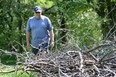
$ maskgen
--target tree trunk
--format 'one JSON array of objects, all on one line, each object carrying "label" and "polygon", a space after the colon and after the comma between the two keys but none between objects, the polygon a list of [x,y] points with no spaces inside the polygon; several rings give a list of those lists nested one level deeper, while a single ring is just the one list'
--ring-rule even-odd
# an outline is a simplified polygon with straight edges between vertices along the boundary
[{"label": "tree trunk", "polygon": [[[22,46],[22,20],[21,15],[19,10],[18,17],[18,22],[19,34],[19,44],[20,42],[19,49],[19,53],[22,53],[23,51],[21,44]],[[21,9],[20,5],[21,7],[20,2],[20,0],[17,0],[18,4],[18,9],[20,10]]]},{"label": "tree trunk", "polygon": [[[66,40],[66,33],[68,32],[66,30],[65,18],[64,17],[61,19],[61,26],[59,27],[64,30],[61,30],[61,37],[62,39],[61,39],[61,43],[64,44],[68,41]],[[63,37],[63,38],[62,37]]]}]

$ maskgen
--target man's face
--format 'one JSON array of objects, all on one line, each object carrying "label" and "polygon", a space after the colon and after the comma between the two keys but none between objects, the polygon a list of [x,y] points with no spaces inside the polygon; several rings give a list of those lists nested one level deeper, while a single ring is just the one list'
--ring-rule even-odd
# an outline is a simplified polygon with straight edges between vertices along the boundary
[{"label": "man's face", "polygon": [[38,18],[40,18],[41,14],[41,12],[35,12],[35,16]]}]

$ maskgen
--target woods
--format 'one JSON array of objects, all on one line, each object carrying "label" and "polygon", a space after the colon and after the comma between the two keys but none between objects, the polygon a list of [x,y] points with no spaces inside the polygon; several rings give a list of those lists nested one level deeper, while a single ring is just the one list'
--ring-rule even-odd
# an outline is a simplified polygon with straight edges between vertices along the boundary
[{"label": "woods", "polygon": [[[91,43],[96,42],[92,40],[88,37],[89,36],[92,38],[98,40],[96,41],[105,40],[109,40],[113,41],[115,38],[115,23],[116,19],[115,18],[115,0],[113,1],[111,0],[107,1],[103,0],[94,1],[88,0],[87,1],[83,0],[81,1],[46,1],[48,2],[48,6],[43,5],[42,7],[44,8],[44,14],[45,14],[50,17],[54,26],[54,29],[56,33],[57,33],[57,29],[59,34],[58,34],[55,35],[59,37],[58,38],[62,37],[64,38],[61,39],[62,44],[66,43],[68,39],[67,37],[63,37],[67,34],[68,31],[72,30],[74,31],[73,35],[78,37],[72,37],[75,39],[80,41],[81,42],[80,46],[81,44],[89,45],[90,44],[86,41],[91,41]],[[25,46],[25,27],[27,22],[26,22],[29,17],[34,15],[33,14],[32,9],[36,3],[36,2],[32,1],[18,1],[14,0],[10,1],[4,0],[5,1],[1,1],[1,22],[1,49],[6,49],[6,47],[10,49],[11,48],[11,44],[13,44],[13,41],[17,41],[18,42],[22,45]],[[40,1],[41,2],[38,4],[39,5],[45,4],[44,1]],[[18,49],[20,49],[19,52],[21,52],[23,51],[19,45]],[[87,36],[84,40],[83,37],[85,36]],[[42,4],[41,4],[40,3],[42,2]],[[35,3],[35,4],[31,4],[34,3]],[[94,16],[95,18],[92,17]],[[100,37],[95,37],[98,36]],[[57,40],[59,39],[55,39]],[[15,7],[17,8],[14,8]],[[47,8],[48,7],[50,8]],[[15,37],[17,38],[14,38]]]},{"label": "woods", "polygon": [[[100,70],[96,70],[99,71],[99,76],[97,75],[99,77],[105,77],[106,76],[102,74],[101,75],[102,71],[106,74],[108,74],[107,77],[111,74],[114,74],[110,77],[114,77],[116,76],[116,71],[115,69],[111,70],[113,65],[116,69],[116,64],[111,62],[110,60],[112,60],[116,61],[116,55],[112,55],[112,56],[109,54],[116,54],[115,50],[116,32],[116,4],[116,0],[0,0],[0,67],[1,65],[14,60],[13,64],[17,65],[18,60],[16,59],[21,59],[20,61],[23,65],[22,60],[25,60],[26,60],[24,55],[22,59],[20,58],[22,57],[15,55],[18,54],[27,55],[27,53],[31,53],[31,50],[27,50],[26,47],[26,26],[28,18],[33,16],[34,15],[33,8],[36,6],[41,6],[43,9],[43,14],[49,17],[52,23],[55,36],[55,41],[54,39],[55,46],[53,49],[49,49],[50,53],[52,53],[63,54],[60,52],[64,52],[66,55],[68,51],[78,51],[79,51],[78,55],[75,60],[84,63],[84,58],[82,62],[79,58],[80,58],[79,53],[81,53],[82,58],[88,57],[87,58],[93,57],[91,59],[98,65],[94,65]],[[76,75],[74,76],[74,71],[72,75],[68,76],[69,73],[65,67],[69,68],[68,67],[64,65],[62,69],[58,69],[63,73],[63,75],[65,71],[66,73],[64,77],[80,77],[84,77],[85,73],[89,77],[94,77],[95,75],[94,76],[90,76],[89,71],[85,72],[85,71],[81,74],[83,69],[84,71],[85,69],[83,66],[81,72],[78,71],[78,76]],[[44,73],[47,77],[52,77],[50,71],[48,76],[47,73],[45,73],[46,69],[42,70],[44,71],[40,71],[40,73]],[[107,67],[110,69],[110,73],[108,73],[103,69],[99,67],[99,64],[105,68],[106,71]],[[72,55],[68,54],[69,60],[71,60]],[[37,72],[39,67],[40,70],[40,66],[37,66]],[[60,56],[57,55],[58,59],[63,55]],[[65,62],[64,58],[66,57],[64,56],[62,60]],[[75,55],[78,54],[74,52],[73,54]],[[49,54],[47,55],[51,55],[52,58],[54,56],[50,54]],[[6,60],[6,55],[9,59]],[[25,66],[30,67],[30,64],[29,66],[24,64]],[[78,69],[80,69],[75,66],[73,67]],[[95,70],[90,73],[96,72]],[[72,71],[72,69],[68,70],[68,71]],[[12,56],[10,59],[10,54]],[[54,74],[53,77],[55,77],[56,76]],[[57,58],[55,61],[57,62]]]}]

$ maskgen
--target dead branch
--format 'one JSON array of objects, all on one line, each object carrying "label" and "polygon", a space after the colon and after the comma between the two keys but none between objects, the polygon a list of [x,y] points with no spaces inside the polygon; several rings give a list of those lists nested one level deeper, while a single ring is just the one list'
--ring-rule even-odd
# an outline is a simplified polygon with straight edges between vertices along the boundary
[{"label": "dead branch", "polygon": [[[97,77],[95,76],[100,77],[115,77],[116,75],[116,69],[113,68],[116,68],[111,66],[116,66],[116,64],[114,64],[110,63],[110,60],[114,60],[116,57],[116,56],[111,57],[113,56],[107,58],[108,54],[109,53],[107,53],[103,55],[100,55],[103,57],[100,57],[96,56],[95,52],[94,51],[95,51],[100,48],[102,48],[103,51],[103,48],[108,47],[113,47],[111,46],[115,44],[104,44],[106,45],[102,45],[94,48],[90,50],[86,53],[79,51],[72,51],[62,52],[59,54],[48,54],[46,57],[42,58],[41,57],[37,58],[32,58],[29,56],[26,58],[24,62],[21,62],[21,63],[23,66],[19,68],[9,71],[5,71],[1,70],[0,73],[10,73],[21,70],[28,73],[28,71],[36,72],[40,74],[43,77],[43,76],[46,77]],[[109,54],[111,54],[115,51],[111,51],[111,53]],[[20,62],[16,63],[18,64],[19,63],[20,65]],[[94,53],[92,53],[93,51]],[[100,61],[102,62],[99,62]]]},{"label": "dead branch", "polygon": [[114,42],[115,43],[110,43],[101,45],[93,48],[85,52],[87,53],[97,50],[97,49],[106,47],[110,46],[114,46],[116,43]]}]

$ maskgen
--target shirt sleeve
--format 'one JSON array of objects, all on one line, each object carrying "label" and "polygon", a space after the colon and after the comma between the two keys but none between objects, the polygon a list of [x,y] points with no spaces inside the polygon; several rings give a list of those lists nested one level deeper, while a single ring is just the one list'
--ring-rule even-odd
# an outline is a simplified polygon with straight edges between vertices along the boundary
[{"label": "shirt sleeve", "polygon": [[30,19],[28,19],[26,27],[26,32],[31,32],[30,23]]},{"label": "shirt sleeve", "polygon": [[50,32],[53,28],[53,27],[49,18],[47,18],[48,24],[47,28]]}]

